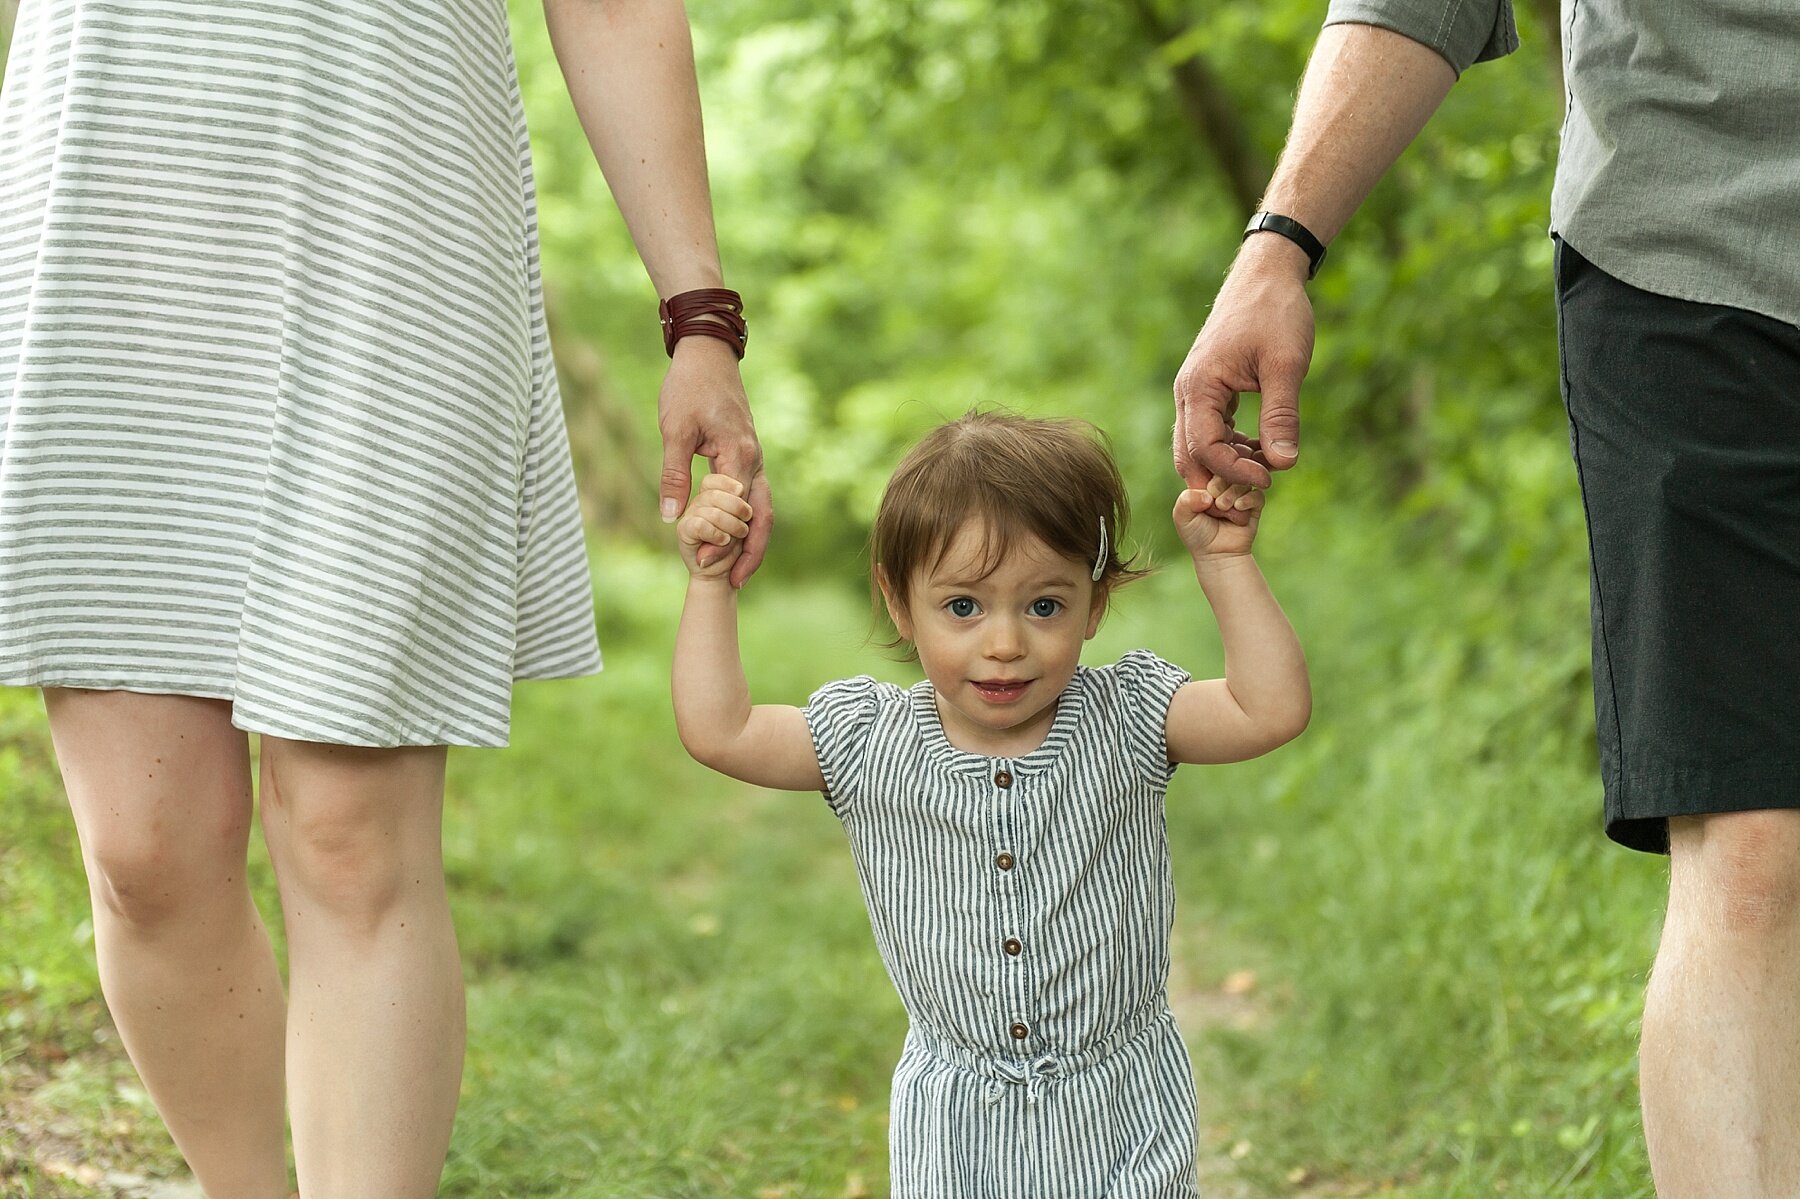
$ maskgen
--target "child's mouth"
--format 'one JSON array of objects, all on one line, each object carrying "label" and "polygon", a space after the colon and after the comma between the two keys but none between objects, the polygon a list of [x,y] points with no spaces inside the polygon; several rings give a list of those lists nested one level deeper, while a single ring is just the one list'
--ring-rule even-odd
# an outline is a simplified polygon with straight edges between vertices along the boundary
[{"label": "child's mouth", "polygon": [[1006,703],[1014,701],[1021,697],[1030,685],[1031,680],[1015,680],[1011,681],[972,681],[973,688],[986,700],[995,703]]}]

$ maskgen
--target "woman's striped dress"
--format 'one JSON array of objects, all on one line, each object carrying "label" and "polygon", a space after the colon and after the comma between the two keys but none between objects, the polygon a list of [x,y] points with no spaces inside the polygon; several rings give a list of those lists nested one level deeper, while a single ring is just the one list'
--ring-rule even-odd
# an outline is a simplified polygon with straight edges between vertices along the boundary
[{"label": "woman's striped dress", "polygon": [[238,726],[284,737],[354,744],[506,744],[512,679],[581,675],[599,669],[591,590],[568,445],[541,305],[531,167],[504,0],[24,0],[0,95],[0,682],[229,697]]},{"label": "woman's striped dress", "polygon": [[1168,941],[1174,902],[1162,805],[1170,777],[1163,727],[1170,702],[1187,673],[1141,650],[1106,668],[1077,670],[1041,746],[1020,758],[988,758],[954,749],[943,734],[929,681],[904,689],[863,677],[831,684],[816,692],[806,710],[830,803],[848,834],[879,950],[912,1022],[893,1082],[890,1128],[893,1199],[1187,1199],[1195,1194],[1196,1102],[1189,1060],[1167,1005]]}]

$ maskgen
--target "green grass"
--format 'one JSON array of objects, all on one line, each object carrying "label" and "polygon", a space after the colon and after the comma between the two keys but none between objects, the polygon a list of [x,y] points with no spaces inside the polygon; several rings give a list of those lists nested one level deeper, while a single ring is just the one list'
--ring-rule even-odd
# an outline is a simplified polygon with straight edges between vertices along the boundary
[{"label": "green grass", "polygon": [[[1318,702],[1314,726],[1301,741],[1256,764],[1180,772],[1171,796],[1183,977],[1203,1001],[1231,971],[1255,971],[1247,1018],[1192,1029],[1209,1158],[1236,1146],[1234,1169],[1250,1194],[1649,1196],[1635,1113],[1633,1039],[1665,878],[1661,862],[1608,846],[1600,836],[1586,676],[1586,604],[1578,528],[1561,517],[1505,531],[1486,557],[1457,548],[1425,522],[1363,505],[1325,520],[1336,500],[1300,475],[1268,522],[1264,563],[1310,651]],[[453,753],[446,839],[456,918],[470,977],[471,1036],[463,1102],[443,1191],[446,1196],[885,1196],[885,1103],[905,1019],[876,958],[842,836],[819,798],[748,790],[687,762],[672,733],[665,669],[683,579],[672,557],[596,545],[608,670],[596,679],[521,685],[510,749]],[[172,1155],[106,1034],[93,974],[83,883],[34,695],[0,692],[0,1111],[66,1122],[64,1142],[105,1161],[172,1167]],[[909,677],[866,646],[867,605],[853,588],[764,579],[745,595],[745,651],[758,698],[801,701],[818,682],[863,670]],[[1089,656],[1095,663],[1145,644],[1198,670],[1217,670],[1217,639],[1184,566],[1125,592]],[[27,1148],[0,1143],[0,1194],[86,1195],[72,1184],[34,1177]]]}]

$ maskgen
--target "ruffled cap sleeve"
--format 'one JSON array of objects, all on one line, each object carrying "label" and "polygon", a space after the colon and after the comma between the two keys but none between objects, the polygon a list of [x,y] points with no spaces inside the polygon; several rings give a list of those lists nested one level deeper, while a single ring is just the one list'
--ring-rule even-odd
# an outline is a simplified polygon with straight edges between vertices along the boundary
[{"label": "ruffled cap sleeve", "polygon": [[1166,739],[1167,715],[1176,691],[1191,679],[1190,673],[1146,650],[1137,650],[1126,654],[1117,663],[1094,672],[1105,677],[1104,685],[1112,692],[1122,720],[1126,745],[1132,762],[1142,775],[1160,785],[1166,785],[1175,773],[1176,765],[1169,760]]},{"label": "ruffled cap sleeve", "polygon": [[861,786],[867,752],[877,710],[879,683],[868,675],[828,683],[813,693],[804,710],[825,785],[823,795],[834,812],[841,817],[855,801]]}]

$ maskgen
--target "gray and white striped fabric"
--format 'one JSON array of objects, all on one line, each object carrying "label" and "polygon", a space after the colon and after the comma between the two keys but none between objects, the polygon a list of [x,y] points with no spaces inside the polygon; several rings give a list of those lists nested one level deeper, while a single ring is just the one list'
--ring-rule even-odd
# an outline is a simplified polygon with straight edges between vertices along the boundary
[{"label": "gray and white striped fabric", "polygon": [[291,738],[364,745],[507,743],[512,679],[566,677],[599,669],[592,594],[567,438],[543,314],[530,154],[503,0],[24,0],[0,95],[0,682],[229,697],[238,726]]},{"label": "gray and white striped fabric", "polygon": [[944,736],[929,681],[906,689],[863,677],[830,684],[815,693],[806,710],[830,804],[848,835],[880,953],[912,1024],[894,1078],[889,1128],[893,1199],[1186,1199],[1196,1194],[1196,1103],[1190,1063],[1167,1004],[1168,944],[1174,902],[1162,804],[1173,769],[1166,756],[1164,721],[1175,690],[1190,677],[1179,668],[1139,650],[1110,667],[1077,670],[1041,746],[1018,758],[990,758],[956,750]]}]

